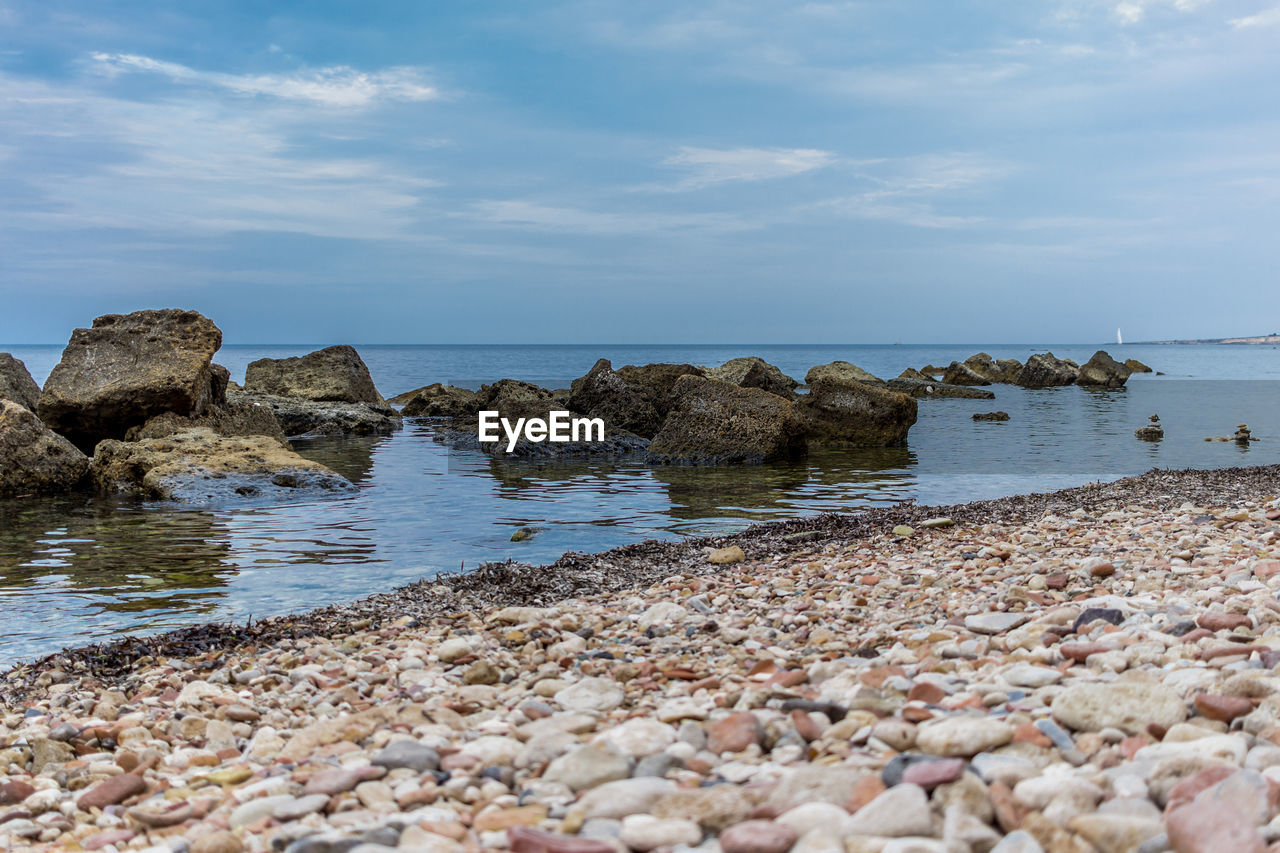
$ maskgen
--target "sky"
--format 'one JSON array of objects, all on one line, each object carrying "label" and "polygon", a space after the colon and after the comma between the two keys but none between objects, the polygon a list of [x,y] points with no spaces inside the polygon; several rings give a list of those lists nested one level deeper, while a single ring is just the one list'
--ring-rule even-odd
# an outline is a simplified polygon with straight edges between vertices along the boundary
[{"label": "sky", "polygon": [[61,343],[97,315],[155,307],[192,307],[215,319],[229,343],[995,343],[1108,341],[1123,326],[1126,340],[1231,336],[1280,331],[1280,0],[900,0],[813,2],[758,0],[447,2],[0,0],[0,343]]}]

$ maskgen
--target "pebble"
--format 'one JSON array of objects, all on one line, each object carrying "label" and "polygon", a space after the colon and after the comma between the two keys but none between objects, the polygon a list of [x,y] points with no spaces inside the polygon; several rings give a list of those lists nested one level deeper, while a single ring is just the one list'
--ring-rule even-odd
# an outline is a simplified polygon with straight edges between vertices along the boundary
[{"label": "pebble", "polygon": [[718,837],[720,847],[723,853],[787,853],[798,839],[798,833],[793,827],[780,822],[761,820],[749,820],[734,825],[724,830]]},{"label": "pebble", "polygon": [[696,822],[683,819],[665,819],[643,814],[635,814],[623,819],[618,839],[629,848],[642,853],[662,847],[674,847],[680,845],[695,846],[702,840],[702,831]]}]

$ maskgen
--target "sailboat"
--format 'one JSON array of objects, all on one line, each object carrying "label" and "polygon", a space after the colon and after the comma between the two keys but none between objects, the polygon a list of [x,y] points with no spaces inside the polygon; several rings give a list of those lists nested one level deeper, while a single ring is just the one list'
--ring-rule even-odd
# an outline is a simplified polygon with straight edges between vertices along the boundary
[{"label": "sailboat", "polygon": [[1120,327],[1117,328],[1116,341],[1117,345],[1123,345],[1123,340]]}]

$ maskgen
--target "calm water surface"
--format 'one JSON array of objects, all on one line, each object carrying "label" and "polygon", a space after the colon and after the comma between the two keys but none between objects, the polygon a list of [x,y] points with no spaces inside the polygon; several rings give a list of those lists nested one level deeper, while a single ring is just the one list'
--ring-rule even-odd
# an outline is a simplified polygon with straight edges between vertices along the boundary
[{"label": "calm water surface", "polygon": [[[330,501],[206,510],[79,498],[0,501],[0,665],[120,634],[151,632],[195,622],[275,615],[360,597],[427,576],[506,558],[549,563],[567,550],[596,551],[648,537],[667,538],[734,531],[756,521],[830,510],[848,510],[912,499],[925,503],[947,503],[1062,487],[1161,468],[1280,463],[1280,350],[1266,346],[1128,346],[1106,348],[1118,358],[1137,357],[1168,375],[1134,377],[1122,391],[1088,391],[1075,387],[1034,391],[995,385],[996,400],[923,400],[906,449],[817,451],[801,462],[735,469],[656,468],[628,459],[554,464],[513,463],[442,447],[430,422],[407,420],[405,430],[389,437],[297,440],[295,449],[342,472],[362,488],[357,496]],[[380,388],[388,396],[438,380],[472,387],[507,376],[561,388],[603,356],[621,364],[662,361],[716,364],[740,355],[758,354],[799,379],[813,365],[843,358],[887,378],[907,367],[947,363],[979,351],[1022,359],[1045,348],[1083,363],[1096,346],[965,346],[446,347],[359,347]],[[217,359],[239,380],[250,360],[308,353],[305,347],[225,347]],[[0,347],[24,360],[40,382],[56,363],[62,347]],[[1202,441],[1207,435],[1229,435],[1244,421],[1262,441],[1247,448]],[[1136,441],[1131,431],[1159,412],[1168,437],[1158,445]],[[998,409],[1011,413],[1009,423],[973,423],[971,414]],[[509,535],[521,525],[540,529],[534,539],[512,544]]]}]

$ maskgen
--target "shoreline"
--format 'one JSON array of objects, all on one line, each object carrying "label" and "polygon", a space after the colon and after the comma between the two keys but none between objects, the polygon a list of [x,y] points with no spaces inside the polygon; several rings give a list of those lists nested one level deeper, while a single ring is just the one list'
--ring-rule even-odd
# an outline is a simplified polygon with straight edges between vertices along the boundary
[{"label": "shoreline", "polygon": [[[1220,469],[1154,469],[1143,474],[1049,492],[1024,494],[950,505],[927,506],[908,502],[849,513],[820,513],[800,518],[761,522],[735,534],[667,542],[649,539],[596,553],[567,552],[553,563],[538,566],[512,561],[485,563],[470,571],[428,578],[353,601],[242,623],[204,622],[151,635],[127,635],[98,643],[67,647],[31,661],[21,661],[0,672],[0,707],[22,701],[41,671],[58,666],[108,682],[126,677],[135,664],[160,657],[179,657],[305,637],[333,638],[402,618],[429,619],[449,611],[519,606],[547,606],[578,597],[640,589],[678,571],[708,573],[722,568],[706,562],[706,549],[751,543],[750,559],[772,558],[839,541],[857,540],[902,524],[913,525],[931,517],[946,516],[958,523],[1016,523],[1047,512],[1079,508],[1088,510],[1128,501],[1166,510],[1178,502],[1191,501],[1209,505],[1256,494],[1261,483],[1280,496],[1280,465]],[[1152,489],[1175,490],[1171,493],[1153,494]]]}]

